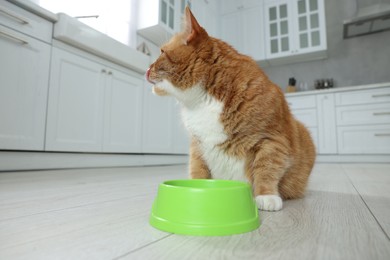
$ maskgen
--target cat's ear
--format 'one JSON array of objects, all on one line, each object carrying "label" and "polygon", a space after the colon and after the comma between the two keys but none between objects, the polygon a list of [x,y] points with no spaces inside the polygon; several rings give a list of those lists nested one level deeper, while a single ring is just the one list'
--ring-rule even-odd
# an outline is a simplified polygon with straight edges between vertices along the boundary
[{"label": "cat's ear", "polygon": [[199,24],[193,15],[189,7],[187,6],[185,10],[185,26],[184,31],[185,29],[186,42],[187,44],[194,40],[202,34],[202,32],[206,32],[204,30]]}]

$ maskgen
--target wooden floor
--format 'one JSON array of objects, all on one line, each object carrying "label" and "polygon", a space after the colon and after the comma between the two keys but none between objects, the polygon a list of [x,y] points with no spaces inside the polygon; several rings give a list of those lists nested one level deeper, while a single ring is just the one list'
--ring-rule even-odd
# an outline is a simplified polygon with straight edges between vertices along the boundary
[{"label": "wooden floor", "polygon": [[182,179],[187,177],[186,166],[44,171],[0,173],[0,260],[27,259],[223,259],[370,259],[390,259],[390,164],[317,164],[312,174],[306,198],[285,202],[283,210],[278,212],[260,212],[261,225],[258,230],[245,234],[221,237],[199,237],[178,235],[162,232],[151,227],[147,221],[159,182],[170,179]]}]

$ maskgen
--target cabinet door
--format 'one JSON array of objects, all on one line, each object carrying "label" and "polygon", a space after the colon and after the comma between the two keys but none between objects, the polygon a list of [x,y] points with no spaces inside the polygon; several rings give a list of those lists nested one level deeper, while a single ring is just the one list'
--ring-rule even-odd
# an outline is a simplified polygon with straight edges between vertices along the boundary
[{"label": "cabinet door", "polygon": [[242,10],[241,19],[242,23],[241,24],[241,28],[237,31],[242,31],[243,33],[242,37],[236,37],[241,39],[242,53],[250,56],[256,60],[265,60],[264,33],[263,19],[261,14],[263,13],[262,6],[258,6],[251,8]]},{"label": "cabinet door", "polygon": [[256,60],[265,60],[264,43],[264,36],[262,15],[262,6],[251,7],[253,8],[242,9],[222,16],[221,27],[221,38],[235,48],[240,53],[250,56]]},{"label": "cabinet door", "polygon": [[297,31],[295,39],[296,42],[295,45],[299,53],[310,52],[326,47],[325,38],[325,25],[323,5],[323,1],[319,0],[297,0],[294,5],[293,9],[296,14],[295,22]]},{"label": "cabinet door", "polygon": [[175,26],[175,18],[178,6],[178,5],[174,3],[180,0],[160,0],[160,19],[161,23],[165,25],[169,30],[173,31],[176,29]]},{"label": "cabinet door", "polygon": [[237,10],[242,9],[244,6],[244,1],[242,0],[223,0],[225,1],[221,1],[220,6],[221,4],[221,14],[226,14],[234,12],[237,12]]},{"label": "cabinet door", "polygon": [[318,133],[319,145],[318,149],[320,154],[337,154],[337,140],[336,127],[335,104],[335,99],[333,94],[323,94],[317,95],[318,117]]},{"label": "cabinet door", "polygon": [[293,31],[292,24],[292,17],[291,2],[285,0],[279,1],[273,1],[267,1],[265,5],[265,17],[266,43],[266,53],[268,58],[275,58],[285,56],[291,52],[292,48],[292,35]]},{"label": "cabinet door", "polygon": [[128,75],[116,70],[108,69],[106,74],[108,75],[105,96],[104,136],[103,149],[104,152],[118,152],[125,153],[136,152],[140,153],[141,151],[142,140],[141,133],[142,127],[143,81],[136,77]]},{"label": "cabinet door", "polygon": [[180,109],[181,111],[180,105],[177,105],[173,107],[174,111],[173,112],[175,116],[174,120],[173,131],[174,136],[173,143],[173,152],[176,154],[189,154],[190,138],[189,134],[187,131],[182,120]]},{"label": "cabinet door", "polygon": [[43,150],[44,146],[44,139],[47,99],[50,57],[51,46],[49,45],[4,27],[0,25],[0,48],[1,52],[0,67],[0,149],[16,149]]},{"label": "cabinet door", "polygon": [[[191,10],[195,15],[197,20],[202,27],[205,28],[208,34],[215,37],[220,37],[221,35],[218,26],[219,21],[220,23],[220,16],[216,15],[220,12],[220,7],[219,2],[215,0],[209,1],[192,1],[190,7],[191,5]],[[227,4],[224,0],[221,8]],[[179,22],[182,20],[180,18]],[[185,0],[180,0],[183,1]]]},{"label": "cabinet door", "polygon": [[284,62],[290,63],[294,61],[301,61],[317,59],[326,57],[326,47],[327,49],[326,38],[325,13],[323,0],[266,0],[264,6],[265,16],[265,27],[266,57],[271,63],[278,64],[284,64],[282,59],[277,58],[287,58]]},{"label": "cabinet door", "polygon": [[144,95],[143,128],[143,153],[173,153],[173,145],[174,133],[173,128],[175,117],[173,113],[174,99],[170,97],[161,97],[153,94],[148,83],[147,84]]},{"label": "cabinet door", "polygon": [[222,16],[221,23],[221,38],[237,50],[237,51],[242,52],[243,47],[242,46],[242,38],[243,32],[241,24],[241,16],[240,12],[236,12],[228,14]]},{"label": "cabinet door", "polygon": [[102,147],[103,119],[105,74],[102,70],[103,66],[99,64],[57,48],[53,48],[52,59],[52,68],[50,81],[49,102],[47,123],[46,150],[56,151],[102,152]]}]

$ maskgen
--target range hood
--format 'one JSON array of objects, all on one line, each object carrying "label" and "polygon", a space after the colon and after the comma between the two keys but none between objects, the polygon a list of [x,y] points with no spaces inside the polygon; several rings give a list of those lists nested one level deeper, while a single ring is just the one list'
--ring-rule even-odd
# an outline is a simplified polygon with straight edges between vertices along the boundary
[{"label": "range hood", "polygon": [[[357,0],[357,11],[353,17],[349,19],[344,21],[344,26],[343,35],[344,39],[385,31],[390,29],[390,0],[379,0],[373,1],[361,0]],[[368,5],[367,2],[372,2]]]}]

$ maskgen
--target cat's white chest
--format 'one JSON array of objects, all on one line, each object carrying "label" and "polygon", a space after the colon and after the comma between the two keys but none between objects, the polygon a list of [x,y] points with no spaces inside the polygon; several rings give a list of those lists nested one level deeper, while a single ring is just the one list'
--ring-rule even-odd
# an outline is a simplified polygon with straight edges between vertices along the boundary
[{"label": "cat's white chest", "polygon": [[184,107],[182,113],[183,120],[186,127],[200,142],[200,147],[205,161],[211,172],[212,178],[217,179],[225,179],[247,181],[244,170],[244,161],[237,159],[226,154],[218,145],[226,141],[227,137],[224,131],[224,127],[220,121],[220,116],[223,109],[223,104],[212,97],[207,97],[204,101],[194,107]]}]

